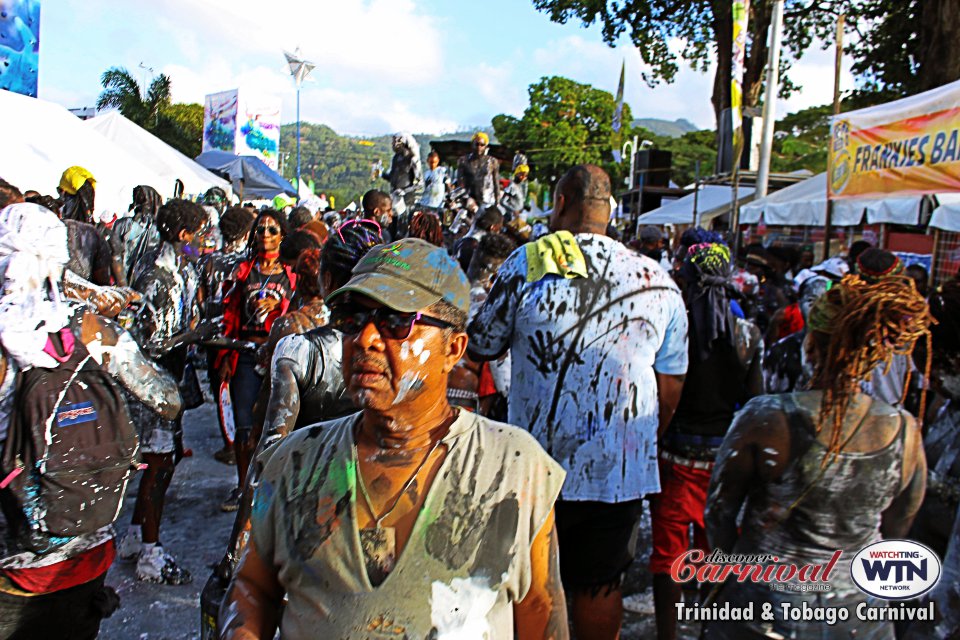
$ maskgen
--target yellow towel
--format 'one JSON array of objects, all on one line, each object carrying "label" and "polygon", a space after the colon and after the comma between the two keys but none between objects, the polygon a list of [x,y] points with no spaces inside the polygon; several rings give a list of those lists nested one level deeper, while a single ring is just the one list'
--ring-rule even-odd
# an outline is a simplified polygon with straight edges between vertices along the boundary
[{"label": "yellow towel", "polygon": [[526,244],[527,269],[526,282],[537,282],[548,274],[556,274],[568,279],[579,277],[588,277],[585,260],[581,251],[572,233],[568,231],[560,231],[541,238],[535,242]]}]

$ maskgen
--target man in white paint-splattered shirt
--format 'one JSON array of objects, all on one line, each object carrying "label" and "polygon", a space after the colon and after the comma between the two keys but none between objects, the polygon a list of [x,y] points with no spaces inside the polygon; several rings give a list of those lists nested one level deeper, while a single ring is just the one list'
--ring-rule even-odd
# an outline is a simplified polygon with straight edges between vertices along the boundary
[{"label": "man in white paint-splattered shirt", "polygon": [[574,596],[572,612],[577,638],[614,638],[619,632],[622,614],[620,579],[633,559],[642,496],[660,491],[657,464],[657,434],[666,426],[677,403],[687,367],[687,319],[680,291],[660,266],[605,235],[610,212],[610,180],[604,171],[589,164],[573,167],[558,183],[550,226],[554,233],[515,251],[503,265],[488,298],[469,326],[469,355],[476,360],[491,360],[511,350],[512,370],[508,422],[526,427],[569,474],[556,510],[564,587]]}]

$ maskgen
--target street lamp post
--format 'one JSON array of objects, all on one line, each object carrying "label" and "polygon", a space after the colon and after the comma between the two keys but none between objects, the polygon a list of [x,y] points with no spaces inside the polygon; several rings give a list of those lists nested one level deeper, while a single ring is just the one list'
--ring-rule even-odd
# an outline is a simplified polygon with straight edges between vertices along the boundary
[{"label": "street lamp post", "polygon": [[296,188],[299,196],[301,169],[300,132],[300,90],[303,81],[310,72],[315,68],[314,64],[301,58],[299,46],[294,53],[284,52],[291,75],[295,79],[296,89],[296,148],[297,154],[296,177]]}]

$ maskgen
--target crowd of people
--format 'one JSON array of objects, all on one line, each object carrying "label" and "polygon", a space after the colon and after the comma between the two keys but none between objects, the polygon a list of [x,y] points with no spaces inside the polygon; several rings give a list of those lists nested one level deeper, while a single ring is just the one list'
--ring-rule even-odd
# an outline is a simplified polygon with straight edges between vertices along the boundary
[{"label": "crowd of people", "polygon": [[[369,190],[356,213],[232,205],[218,188],[197,200],[168,199],[146,184],[133,190],[129,216],[95,225],[96,178],[80,166],[67,169],[54,196],[0,182],[0,500],[6,523],[0,566],[0,638],[93,638],[119,601],[104,579],[115,558],[135,562],[138,580],[181,586],[194,578],[161,543],[167,488],[186,454],[182,413],[214,397],[223,447],[213,457],[236,468],[237,484],[219,507],[237,516],[224,556],[203,591],[207,638],[288,638],[460,637],[614,639],[622,632],[624,574],[635,561],[641,516],[649,508],[653,546],[649,561],[659,639],[677,638],[680,602],[884,606],[854,586],[848,569],[851,555],[880,538],[914,538],[944,557],[944,579],[928,597],[937,603],[938,619],[895,628],[899,637],[943,637],[960,629],[960,518],[960,280],[927,291],[928,274],[880,248],[856,241],[844,255],[815,264],[813,248],[748,245],[737,254],[723,234],[692,227],[670,241],[659,227],[626,233],[611,226],[611,178],[596,165],[574,165],[559,179],[548,221],[526,219],[528,161],[518,154],[511,179],[502,180],[486,135],[479,132],[451,175],[431,152],[424,172],[415,138],[398,133],[386,191]],[[671,569],[691,549],[770,555],[800,565],[823,565],[843,551],[827,594],[788,581],[776,592],[763,583],[704,584],[703,594],[684,591]],[[858,623],[853,619],[825,630],[821,622],[788,619],[707,621],[701,631],[706,638],[894,637],[894,622]],[[140,475],[129,523],[117,523],[127,482]],[[206,370],[207,394],[199,386],[197,370]]]}]

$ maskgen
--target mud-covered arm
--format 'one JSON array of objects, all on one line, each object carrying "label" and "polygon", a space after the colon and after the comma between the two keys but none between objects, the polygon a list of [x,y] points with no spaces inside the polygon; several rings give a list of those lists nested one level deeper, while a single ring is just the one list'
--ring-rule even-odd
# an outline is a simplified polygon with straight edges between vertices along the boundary
[{"label": "mud-covered arm", "polygon": [[251,539],[246,547],[235,576],[227,591],[219,613],[220,640],[251,640],[272,639],[277,631],[284,593],[275,570],[264,561],[258,553],[255,541]]},{"label": "mud-covered arm", "polygon": [[299,387],[295,373],[296,364],[290,360],[284,358],[275,360],[271,369],[271,391],[267,406],[263,433],[260,444],[260,449],[264,449],[279,440],[293,432],[299,415],[300,405]]},{"label": "mud-covered arm", "polygon": [[141,402],[167,420],[175,419],[182,413],[182,403],[177,383],[170,374],[158,366],[144,355],[131,335],[110,320],[87,313],[84,318],[83,331],[84,341],[92,356],[99,361],[106,371]]},{"label": "mud-covered arm", "polygon": [[906,444],[903,463],[904,469],[902,484],[903,489],[882,514],[881,523],[881,533],[885,539],[906,537],[925,495],[927,476],[927,464],[920,431],[912,417],[906,416],[907,423],[902,427],[908,430],[906,437]]},{"label": "mud-covered arm", "polygon": [[536,536],[531,547],[531,585],[523,600],[514,605],[516,636],[521,640],[545,639],[554,640],[566,640],[569,636],[567,617],[566,600],[560,578],[558,544],[553,510]]}]

